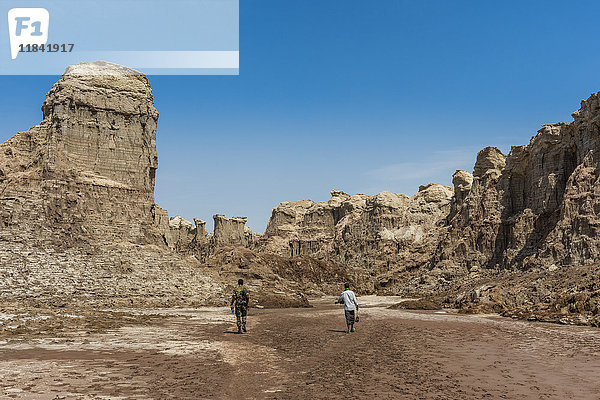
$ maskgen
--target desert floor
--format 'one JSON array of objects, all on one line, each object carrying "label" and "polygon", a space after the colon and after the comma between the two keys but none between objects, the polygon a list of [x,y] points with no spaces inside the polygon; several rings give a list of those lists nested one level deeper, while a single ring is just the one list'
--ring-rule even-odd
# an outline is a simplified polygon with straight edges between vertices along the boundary
[{"label": "desert floor", "polygon": [[158,314],[162,316],[145,323],[100,331],[70,331],[55,335],[22,335],[0,339],[0,399],[39,399],[340,399],[344,398],[411,399],[599,399],[600,393],[600,329],[518,321],[491,316],[468,316],[451,313],[390,310],[385,308],[399,299],[361,296],[361,319],[356,333],[346,334],[343,312],[330,298],[314,301],[314,309],[252,309],[248,318],[249,333],[236,335],[234,319],[227,308],[173,309],[127,311],[133,314]]}]

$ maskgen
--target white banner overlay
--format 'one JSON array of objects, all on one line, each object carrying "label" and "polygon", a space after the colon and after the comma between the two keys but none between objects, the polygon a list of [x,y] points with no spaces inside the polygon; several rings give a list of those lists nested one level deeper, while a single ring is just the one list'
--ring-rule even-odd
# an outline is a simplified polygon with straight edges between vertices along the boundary
[{"label": "white banner overlay", "polygon": [[94,0],[0,0],[0,13],[6,17],[0,18],[0,75],[61,75],[68,66],[83,62],[106,61],[126,66],[150,75],[239,75],[239,0],[131,0],[98,1]]}]

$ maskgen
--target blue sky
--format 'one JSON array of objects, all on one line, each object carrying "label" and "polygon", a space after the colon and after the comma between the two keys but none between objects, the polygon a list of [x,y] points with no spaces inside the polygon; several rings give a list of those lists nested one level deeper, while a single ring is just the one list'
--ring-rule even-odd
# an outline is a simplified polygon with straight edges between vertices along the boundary
[{"label": "blue sky", "polygon": [[[157,137],[159,165],[155,200],[172,215],[201,218],[211,222],[213,213],[248,217],[248,226],[262,233],[272,210],[279,202],[304,199],[327,200],[331,189],[371,194],[386,190],[413,195],[421,184],[433,182],[451,185],[451,174],[457,169],[472,170],[477,150],[490,144],[508,152],[511,145],[526,144],[543,123],[571,121],[570,113],[579,108],[579,102],[600,89],[600,4],[590,1],[569,2],[559,1],[496,2],[486,1],[423,1],[381,0],[373,1],[254,0],[240,2],[240,76],[150,76],[160,116]],[[0,141],[39,122],[42,99],[57,77],[0,77]]]}]

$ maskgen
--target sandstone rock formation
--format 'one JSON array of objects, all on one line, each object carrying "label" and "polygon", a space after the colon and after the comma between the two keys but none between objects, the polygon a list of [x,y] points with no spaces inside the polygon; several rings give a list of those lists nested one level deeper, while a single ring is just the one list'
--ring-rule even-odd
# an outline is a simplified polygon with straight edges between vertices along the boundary
[{"label": "sandstone rock formation", "polygon": [[[507,157],[494,147],[487,147],[479,153],[472,174],[458,170],[453,176],[454,192],[440,186],[423,188],[412,198],[387,192],[374,196],[357,195],[349,196],[338,191],[332,192],[332,199],[326,203],[303,201],[281,204],[275,208],[265,235],[261,240],[262,250],[290,256],[306,255],[358,267],[369,272],[373,289],[385,292],[443,294],[453,306],[499,311],[520,316],[542,313],[547,320],[600,324],[598,293],[600,282],[599,195],[600,95],[596,93],[581,103],[581,109],[573,114],[574,122],[544,125],[528,145],[513,147]],[[565,272],[560,268],[577,267],[579,272]],[[563,315],[573,312],[580,314],[573,318]],[[421,265],[414,275],[408,272]],[[582,285],[582,277],[588,282]]]},{"label": "sandstone rock formation", "polygon": [[70,301],[109,304],[202,304],[223,301],[229,283],[241,276],[248,278],[270,304],[306,304],[304,293],[321,294],[337,290],[341,281],[351,281],[360,292],[398,294],[424,294],[438,302],[469,311],[496,311],[521,317],[544,314],[546,319],[600,325],[600,182],[600,94],[592,94],[573,115],[574,122],[545,125],[527,145],[513,147],[507,156],[491,146],[479,152],[473,172],[455,171],[452,188],[436,184],[423,185],[413,197],[385,191],[376,195],[350,195],[335,189],[326,203],[307,200],[283,203],[274,208],[264,235],[255,234],[245,226],[246,218],[214,215],[214,231],[208,234],[205,221],[195,217],[192,223],[179,216],[169,217],[168,212],[154,203],[154,178],[158,163],[155,140],[158,116],[147,77],[134,70],[101,61],[71,66],[46,96],[41,123],[0,145],[0,295],[4,302],[37,302],[48,299],[59,304]]},{"label": "sandstone rock formation", "polygon": [[471,190],[474,181],[473,175],[463,170],[458,170],[453,174],[453,178],[452,182],[454,187],[454,202],[458,204],[462,204],[466,196]]},{"label": "sandstone rock formation", "polygon": [[75,297],[91,302],[117,303],[162,302],[171,297],[187,297],[190,302],[202,302],[215,295],[219,288],[209,276],[188,268],[188,262],[168,249],[163,236],[163,227],[169,229],[168,214],[154,203],[154,180],[157,163],[155,139],[158,114],[154,106],[150,85],[146,77],[135,70],[104,62],[78,64],[68,68],[63,76],[50,90],[42,107],[43,121],[38,125],[16,135],[0,146],[0,290],[5,302],[12,296],[24,296],[36,301],[45,298],[56,298],[63,302]]},{"label": "sandstone rock formation", "polygon": [[158,166],[155,138],[158,116],[148,79],[135,70],[105,62],[78,64],[68,68],[63,76],[50,90],[42,107],[43,119],[40,124],[16,135],[0,146],[0,295],[4,304],[68,304],[94,304],[117,305],[144,304],[202,304],[222,302],[227,295],[228,286],[239,277],[256,277],[252,285],[258,288],[262,285],[262,277],[267,277],[265,295],[272,300],[275,291],[319,291],[326,280],[320,281],[320,286],[291,282],[292,276],[281,271],[288,261],[275,257],[259,257],[244,249],[244,262],[239,264],[227,255],[252,245],[256,236],[245,225],[245,217],[228,218],[215,214],[215,231],[208,235],[204,221],[195,217],[193,224],[179,216],[169,218],[168,212],[154,203],[155,172]]},{"label": "sandstone rock formation", "polygon": [[154,175],[157,167],[155,136],[158,114],[154,106],[150,87],[146,77],[131,69],[99,62],[92,67],[86,64],[69,67],[62,78],[51,89],[42,107],[44,121],[26,132],[19,133],[0,146],[0,183],[3,196],[0,224],[6,226],[23,225],[23,221],[34,220],[38,228],[33,236],[43,235],[45,227],[42,221],[52,221],[52,236],[57,244],[79,240],[95,243],[110,240],[128,240],[135,243],[149,241],[154,234],[150,210],[153,206]]},{"label": "sandstone rock formation", "polygon": [[581,109],[573,114],[574,122],[548,125],[542,127],[528,145],[513,147],[509,155],[505,157],[496,149],[488,148],[480,151],[474,171],[474,181],[471,189],[461,202],[457,196],[459,211],[452,219],[448,233],[435,256],[434,261],[446,260],[464,265],[474,264],[492,268],[528,268],[546,265],[578,265],[600,261],[600,253],[598,249],[598,195],[597,191],[599,171],[597,155],[600,151],[600,138],[598,134],[600,115],[598,94],[593,94],[589,99],[582,102]]},{"label": "sandstone rock formation", "polygon": [[259,245],[262,250],[290,257],[306,255],[322,259],[331,259],[349,266],[362,268],[377,274],[398,268],[407,269],[418,267],[427,261],[437,244],[439,231],[438,226],[443,223],[450,209],[453,192],[451,188],[441,185],[431,184],[421,186],[419,192],[411,197],[405,195],[385,192],[372,196],[362,194],[350,196],[340,191],[332,191],[330,201],[317,203],[307,200],[281,204],[274,209],[265,233]]},{"label": "sandstone rock formation", "polygon": [[213,216],[214,222],[214,231],[211,240],[212,244],[216,247],[232,245],[235,246],[249,246],[252,241],[252,232],[249,228],[245,226],[247,219],[246,217],[238,217],[228,218],[223,215],[218,214]]}]

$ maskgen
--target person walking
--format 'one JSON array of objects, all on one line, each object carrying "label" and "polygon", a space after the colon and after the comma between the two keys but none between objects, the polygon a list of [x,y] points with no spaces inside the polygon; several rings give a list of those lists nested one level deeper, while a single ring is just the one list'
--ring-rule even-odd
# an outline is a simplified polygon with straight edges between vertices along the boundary
[{"label": "person walking", "polygon": [[242,335],[242,331],[247,333],[246,322],[247,314],[249,302],[249,297],[247,289],[243,285],[243,279],[238,279],[238,286],[234,290],[231,300],[230,306],[233,314],[235,308],[236,321],[238,329],[237,333]]},{"label": "person walking", "polygon": [[337,300],[335,304],[344,304],[344,308],[346,321],[347,325],[347,329],[346,333],[355,332],[354,323],[355,325],[355,320],[358,321],[358,305],[355,294],[350,288],[349,282],[345,284],[345,289]]}]

